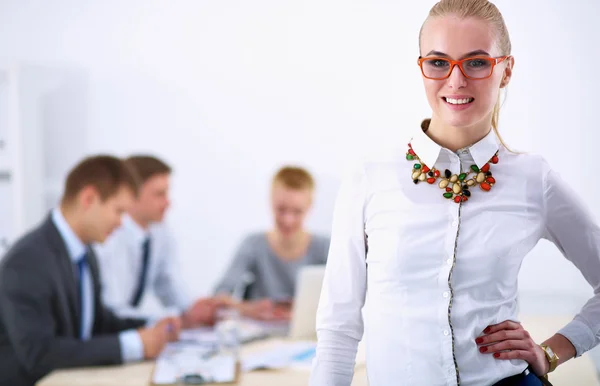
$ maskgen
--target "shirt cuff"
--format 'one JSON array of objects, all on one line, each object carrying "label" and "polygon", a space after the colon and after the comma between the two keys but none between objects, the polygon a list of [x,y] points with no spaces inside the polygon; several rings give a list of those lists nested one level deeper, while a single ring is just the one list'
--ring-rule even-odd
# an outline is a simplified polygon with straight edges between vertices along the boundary
[{"label": "shirt cuff", "polygon": [[588,325],[579,320],[575,319],[561,329],[558,333],[564,336],[572,343],[576,350],[576,357],[579,357],[595,346],[596,339],[595,335]]},{"label": "shirt cuff", "polygon": [[179,300],[177,307],[178,314],[182,314],[186,312],[196,303],[197,299],[192,298],[188,296],[186,296]]},{"label": "shirt cuff", "polygon": [[136,330],[128,330],[120,333],[119,338],[121,350],[121,355],[123,363],[133,362],[140,361],[144,359],[144,353],[143,344],[140,336]]},{"label": "shirt cuff", "polygon": [[151,328],[155,326],[162,318],[157,316],[147,317],[145,327],[147,328]]}]

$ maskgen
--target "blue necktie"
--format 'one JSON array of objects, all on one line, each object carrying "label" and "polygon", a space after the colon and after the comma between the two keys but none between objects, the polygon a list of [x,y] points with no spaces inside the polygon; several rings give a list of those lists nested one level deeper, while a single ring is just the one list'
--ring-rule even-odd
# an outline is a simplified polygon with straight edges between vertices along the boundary
[{"label": "blue necktie", "polygon": [[140,271],[140,275],[138,280],[138,284],[129,305],[136,308],[139,304],[142,298],[146,284],[148,267],[149,266],[150,250],[150,238],[146,238],[143,244],[142,259],[142,266]]},{"label": "blue necktie", "polygon": [[90,280],[88,273],[89,271],[87,260],[87,253],[86,251],[77,262],[78,274],[78,285],[80,317],[80,329],[79,333],[80,339],[85,340],[89,339],[91,332],[90,330],[93,311],[93,297],[89,290],[92,286],[86,281]]}]

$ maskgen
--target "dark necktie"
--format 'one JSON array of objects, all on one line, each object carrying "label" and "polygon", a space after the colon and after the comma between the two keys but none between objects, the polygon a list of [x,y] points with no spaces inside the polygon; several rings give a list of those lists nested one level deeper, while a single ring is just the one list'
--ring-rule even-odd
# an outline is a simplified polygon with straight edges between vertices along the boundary
[{"label": "dark necktie", "polygon": [[86,273],[88,269],[87,256],[87,252],[85,252],[81,258],[77,262],[77,275],[76,275],[78,287],[78,295],[80,315],[80,338],[84,340],[88,339],[90,334],[89,327],[91,315],[89,315],[91,311],[90,306],[92,305],[86,303],[90,301],[90,295],[86,287],[85,288]]},{"label": "dark necktie", "polygon": [[150,249],[150,238],[146,238],[143,244],[142,253],[142,266],[140,272],[137,286],[129,305],[133,307],[137,307],[141,301],[144,291],[146,285],[147,277],[147,272],[149,267]]}]

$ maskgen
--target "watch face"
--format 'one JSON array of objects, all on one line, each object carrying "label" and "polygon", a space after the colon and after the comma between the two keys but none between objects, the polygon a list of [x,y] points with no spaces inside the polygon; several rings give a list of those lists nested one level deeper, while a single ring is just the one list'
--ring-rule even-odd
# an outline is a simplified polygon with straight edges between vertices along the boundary
[{"label": "watch face", "polygon": [[550,357],[554,357],[555,355],[551,348],[549,346],[545,346],[545,350],[548,354]]}]

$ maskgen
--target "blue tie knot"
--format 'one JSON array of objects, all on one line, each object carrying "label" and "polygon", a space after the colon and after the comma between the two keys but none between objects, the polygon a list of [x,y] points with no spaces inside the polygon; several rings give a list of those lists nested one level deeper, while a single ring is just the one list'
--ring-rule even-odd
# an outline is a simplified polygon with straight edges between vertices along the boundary
[{"label": "blue tie knot", "polygon": [[86,250],[77,260],[77,264],[79,276],[80,281],[83,273],[83,271],[87,264],[87,252]]}]

